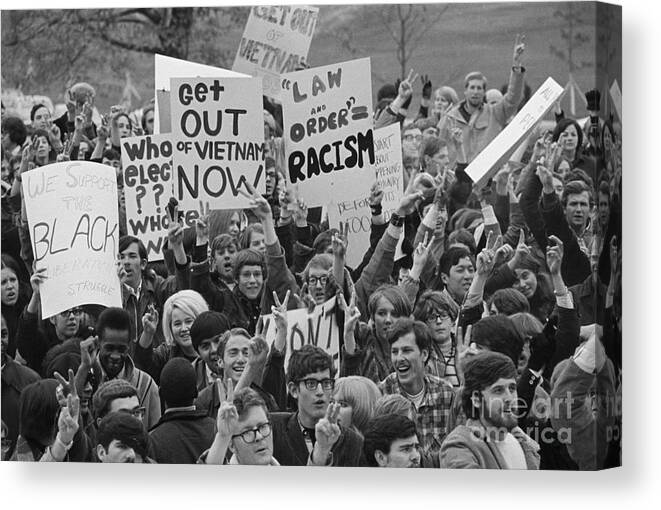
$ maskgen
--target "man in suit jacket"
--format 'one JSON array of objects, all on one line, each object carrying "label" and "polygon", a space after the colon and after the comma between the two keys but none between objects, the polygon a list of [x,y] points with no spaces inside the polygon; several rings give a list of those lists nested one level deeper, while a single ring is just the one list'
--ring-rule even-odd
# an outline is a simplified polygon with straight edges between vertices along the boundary
[{"label": "man in suit jacket", "polygon": [[288,391],[297,402],[299,410],[295,413],[274,413],[270,415],[273,428],[274,456],[281,465],[290,466],[312,465],[323,466],[361,466],[362,439],[356,432],[342,427],[336,422],[340,408],[339,404],[330,404],[335,382],[334,377],[336,371],[331,356],[322,349],[311,345],[306,345],[292,353],[287,371],[288,383]]}]

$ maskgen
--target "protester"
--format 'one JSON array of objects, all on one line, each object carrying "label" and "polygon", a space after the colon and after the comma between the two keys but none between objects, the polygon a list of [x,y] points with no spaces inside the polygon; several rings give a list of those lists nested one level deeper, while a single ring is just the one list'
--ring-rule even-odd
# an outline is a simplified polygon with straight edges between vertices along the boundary
[{"label": "protester", "polygon": [[415,424],[407,418],[393,414],[379,417],[369,422],[365,437],[363,448],[367,464],[374,467],[407,468],[419,468],[421,463],[420,446],[416,433]]}]

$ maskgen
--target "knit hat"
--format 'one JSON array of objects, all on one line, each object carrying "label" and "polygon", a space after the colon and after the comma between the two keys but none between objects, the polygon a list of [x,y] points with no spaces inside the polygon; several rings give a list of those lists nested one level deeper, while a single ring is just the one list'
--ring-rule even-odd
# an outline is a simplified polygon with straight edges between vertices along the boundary
[{"label": "knit hat", "polygon": [[159,394],[168,407],[182,407],[192,405],[194,400],[198,394],[196,376],[195,370],[190,362],[183,358],[176,357],[168,361],[162,370],[160,377],[160,385]]},{"label": "knit hat", "polygon": [[230,324],[225,315],[215,311],[205,311],[198,315],[191,327],[190,332],[191,340],[193,348],[197,351],[201,342],[206,339],[214,337],[230,329]]},{"label": "knit hat", "polygon": [[118,398],[125,398],[133,396],[137,396],[137,391],[135,387],[127,381],[122,379],[117,378],[105,382],[101,384],[93,396],[93,407],[95,419],[107,414],[109,403]]}]

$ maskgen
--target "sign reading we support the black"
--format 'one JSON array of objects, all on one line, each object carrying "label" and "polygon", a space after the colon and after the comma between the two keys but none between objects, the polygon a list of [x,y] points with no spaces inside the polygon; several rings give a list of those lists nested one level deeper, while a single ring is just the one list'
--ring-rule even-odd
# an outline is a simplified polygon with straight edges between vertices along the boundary
[{"label": "sign reading we support the black", "polygon": [[374,179],[373,165],[375,160],[372,108],[370,58],[366,58],[282,75],[282,99],[288,176],[289,183],[299,186],[299,192],[309,206],[326,206],[330,197],[357,196],[368,196],[370,187]]},{"label": "sign reading we support the black", "polygon": [[186,210],[243,208],[248,206],[248,199],[239,193],[240,188],[245,188],[244,181],[250,182],[258,192],[265,193],[263,108],[261,78],[172,78],[171,83],[171,113],[175,195],[180,204],[180,208]]}]

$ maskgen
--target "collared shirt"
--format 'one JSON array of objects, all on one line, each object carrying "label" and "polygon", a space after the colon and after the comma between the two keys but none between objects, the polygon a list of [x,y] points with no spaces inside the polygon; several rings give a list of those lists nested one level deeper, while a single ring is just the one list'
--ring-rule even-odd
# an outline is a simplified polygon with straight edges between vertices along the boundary
[{"label": "collared shirt", "polygon": [[[417,411],[416,420],[416,427],[421,445],[426,452],[434,452],[438,451],[444,438],[450,432],[448,428],[452,409],[455,397],[455,393],[451,385],[443,379],[429,374],[425,374],[424,381],[426,391],[422,402]],[[392,373],[380,383],[379,387],[384,394],[400,394],[406,398],[406,392],[401,388],[396,373]]]},{"label": "collared shirt", "polygon": [[136,298],[136,301],[139,301],[142,290],[142,286],[143,282],[141,278],[139,285],[135,291],[130,285],[129,285],[125,283],[124,285],[126,288],[129,294],[132,295]]},{"label": "collared shirt", "polygon": [[435,343],[430,351],[429,359],[426,365],[426,371],[430,374],[445,380],[455,388],[459,388],[460,384],[456,371],[455,358],[455,351],[454,342],[452,343],[451,352],[447,356],[443,354]]}]

